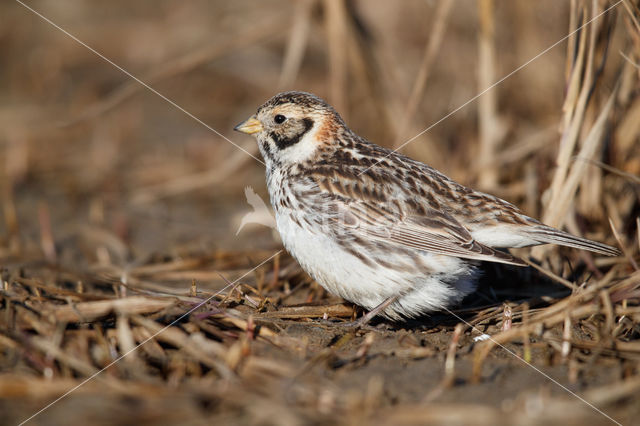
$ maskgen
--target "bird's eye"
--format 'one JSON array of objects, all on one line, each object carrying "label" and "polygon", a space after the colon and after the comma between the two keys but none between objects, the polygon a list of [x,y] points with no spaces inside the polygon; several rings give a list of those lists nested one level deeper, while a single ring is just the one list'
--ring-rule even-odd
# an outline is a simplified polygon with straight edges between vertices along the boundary
[{"label": "bird's eye", "polygon": [[274,119],[275,123],[280,124],[282,124],[287,118],[283,115],[279,114],[274,117]]}]

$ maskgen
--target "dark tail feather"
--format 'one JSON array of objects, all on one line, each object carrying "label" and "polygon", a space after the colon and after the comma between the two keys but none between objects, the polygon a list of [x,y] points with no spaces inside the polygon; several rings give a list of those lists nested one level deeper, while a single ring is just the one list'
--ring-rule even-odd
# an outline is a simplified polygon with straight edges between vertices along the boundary
[{"label": "dark tail feather", "polygon": [[556,244],[590,251],[610,256],[617,256],[622,253],[617,248],[601,243],[584,238],[578,237],[562,231],[549,227],[541,227],[534,227],[527,231],[527,235],[538,242],[543,243]]}]

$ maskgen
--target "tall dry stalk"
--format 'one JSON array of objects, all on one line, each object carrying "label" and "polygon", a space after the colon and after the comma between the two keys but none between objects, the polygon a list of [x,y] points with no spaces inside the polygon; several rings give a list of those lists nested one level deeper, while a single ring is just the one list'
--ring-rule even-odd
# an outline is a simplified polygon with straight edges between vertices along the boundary
[{"label": "tall dry stalk", "polygon": [[613,92],[608,94],[602,93],[607,100],[603,103],[598,103],[601,96],[595,95],[596,85],[602,77],[600,71],[607,59],[606,54],[615,11],[596,19],[594,18],[611,5],[595,2],[589,7],[586,1],[572,2],[570,31],[574,31],[591,19],[594,19],[590,24],[585,26],[572,36],[569,44],[568,61],[570,61],[566,95],[563,108],[562,131],[556,162],[557,166],[550,187],[543,200],[544,208],[543,222],[555,227],[562,227],[572,209],[578,189],[589,191],[588,185],[596,185],[592,180],[584,180],[589,167],[585,161],[575,161],[575,156],[587,161],[601,157],[609,116],[615,101],[615,92],[618,84],[614,83]]},{"label": "tall dry stalk", "polygon": [[[479,161],[482,166],[479,171],[479,186],[485,189],[495,188],[498,181],[498,169],[495,165],[495,158],[500,140],[497,112],[496,90],[490,90],[478,99],[478,120],[480,136],[480,144]],[[491,85],[495,80],[495,39],[494,4],[493,0],[481,0],[478,4],[479,11],[480,31],[478,41],[479,60],[478,75],[479,90],[483,90]]]},{"label": "tall dry stalk", "polygon": [[347,14],[344,0],[324,0],[324,11],[326,15],[326,27],[328,43],[329,65],[329,85],[330,101],[334,107],[346,117],[347,113],[346,96],[348,74],[347,50],[348,29]]},{"label": "tall dry stalk", "polygon": [[403,114],[400,118],[400,124],[397,128],[395,146],[396,147],[404,143],[407,130],[416,112],[423,95],[430,72],[439,50],[442,43],[443,38],[449,19],[451,9],[453,4],[453,0],[443,0],[439,4],[434,16],[433,24],[428,41],[426,44],[421,64],[417,75],[413,84],[410,96]]},{"label": "tall dry stalk", "polygon": [[296,2],[295,9],[292,15],[292,26],[290,31],[281,73],[278,84],[278,89],[291,89],[302,63],[310,31],[311,23],[311,15],[312,9],[316,0],[300,0]]}]

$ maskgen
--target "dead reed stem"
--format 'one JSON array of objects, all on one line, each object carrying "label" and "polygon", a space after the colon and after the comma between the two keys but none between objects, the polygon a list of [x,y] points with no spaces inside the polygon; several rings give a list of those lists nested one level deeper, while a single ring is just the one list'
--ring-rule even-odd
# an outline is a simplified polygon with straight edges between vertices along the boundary
[{"label": "dead reed stem", "polygon": [[450,14],[453,4],[453,0],[444,0],[439,3],[433,18],[433,24],[424,52],[418,73],[414,81],[409,98],[403,113],[400,119],[400,124],[398,128],[394,148],[405,142],[406,133],[415,115],[425,90],[431,69],[439,51],[448,23]]},{"label": "dead reed stem", "polygon": [[[496,187],[498,179],[498,168],[493,162],[498,150],[500,139],[499,125],[497,113],[497,98],[495,90],[490,90],[478,100],[478,120],[480,135],[479,145],[480,143],[479,162],[484,166],[479,170],[478,181],[480,188],[492,189]],[[479,61],[478,72],[478,84],[479,90],[484,90],[496,81],[495,58],[495,40],[494,5],[493,0],[480,0],[478,4],[480,27],[478,42]]]},{"label": "dead reed stem", "polygon": [[324,8],[326,15],[326,26],[328,46],[329,66],[329,78],[330,100],[333,106],[343,112],[344,117],[347,113],[346,92],[348,75],[347,48],[349,35],[348,30],[347,15],[343,0],[324,0]]}]

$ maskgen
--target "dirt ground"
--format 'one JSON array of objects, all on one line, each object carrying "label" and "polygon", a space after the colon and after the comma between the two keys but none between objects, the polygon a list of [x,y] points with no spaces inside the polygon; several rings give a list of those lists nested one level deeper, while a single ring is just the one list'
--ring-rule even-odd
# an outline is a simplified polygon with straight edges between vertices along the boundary
[{"label": "dirt ground", "polygon": [[[640,222],[640,31],[638,2],[444,0],[420,2],[315,0],[90,2],[85,0],[39,1],[0,4],[0,161],[2,204],[0,227],[0,424],[243,424],[266,425],[337,424],[577,424],[637,424],[640,417]],[[259,197],[269,204],[255,141],[231,130],[267,98],[284,89],[309,90],[329,100],[358,133],[388,148],[419,134],[402,152],[432,165],[458,181],[505,198],[545,222],[621,248],[621,257],[605,258],[571,249],[514,252],[534,263],[529,269],[486,264],[478,290],[452,310],[400,324],[379,319],[358,331],[343,325],[363,312],[322,290],[283,249],[275,232],[266,226],[241,221],[256,208],[247,200]],[[501,82],[481,97],[475,97],[493,82]]]}]

